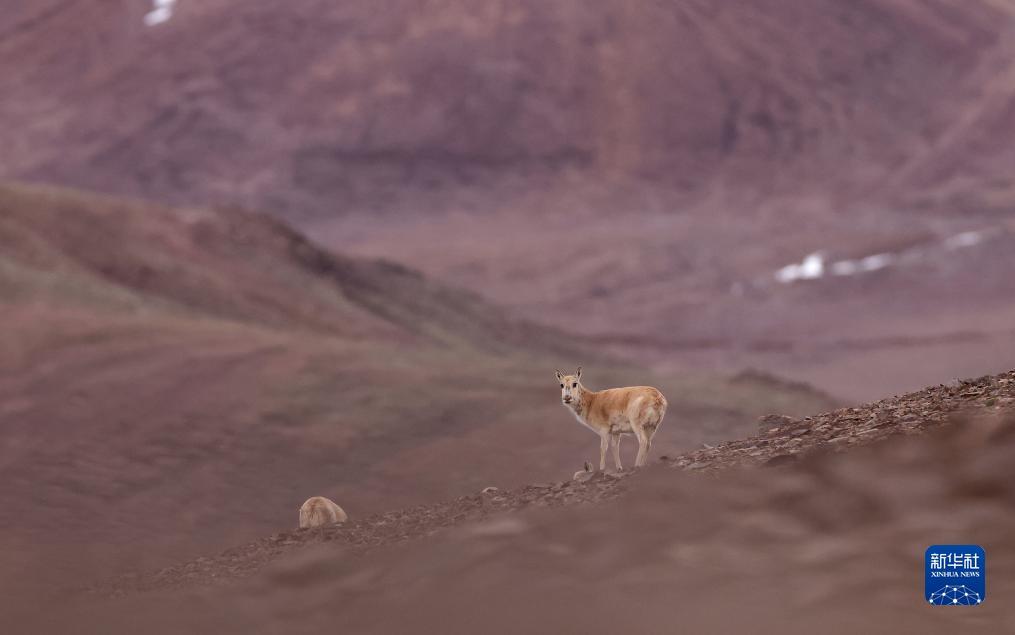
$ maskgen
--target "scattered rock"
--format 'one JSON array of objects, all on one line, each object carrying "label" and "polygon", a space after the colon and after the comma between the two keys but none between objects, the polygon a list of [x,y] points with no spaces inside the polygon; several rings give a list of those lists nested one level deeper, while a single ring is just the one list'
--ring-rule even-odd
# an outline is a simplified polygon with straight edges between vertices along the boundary
[{"label": "scattered rock", "polygon": [[771,430],[791,424],[795,421],[793,418],[785,415],[773,414],[770,414],[759,417],[757,421],[758,429],[760,433],[766,433]]},{"label": "scattered rock", "polygon": [[[233,549],[213,558],[206,557],[152,573],[119,578],[92,590],[107,595],[144,591],[205,581],[247,577],[283,553],[315,541],[337,541],[356,553],[434,534],[444,528],[474,522],[467,531],[489,536],[507,535],[528,530],[524,522],[511,516],[510,512],[532,506],[551,507],[597,502],[617,497],[628,485],[623,480],[630,472],[616,474],[592,472],[587,485],[576,487],[571,481],[542,484],[504,492],[491,485],[478,494],[449,501],[389,512],[309,532],[280,533]],[[837,410],[801,420],[775,415],[782,422],[762,438],[755,437],[725,442],[715,447],[663,458],[666,465],[694,471],[711,471],[746,465],[781,466],[800,460],[801,454],[823,447],[839,450],[900,434],[913,435],[944,424],[956,413],[988,412],[996,418],[998,409],[1015,409],[1015,371],[964,383],[959,391],[946,387],[933,388],[855,408]],[[977,394],[974,400],[960,396],[960,392]],[[997,404],[986,411],[986,403]]]}]

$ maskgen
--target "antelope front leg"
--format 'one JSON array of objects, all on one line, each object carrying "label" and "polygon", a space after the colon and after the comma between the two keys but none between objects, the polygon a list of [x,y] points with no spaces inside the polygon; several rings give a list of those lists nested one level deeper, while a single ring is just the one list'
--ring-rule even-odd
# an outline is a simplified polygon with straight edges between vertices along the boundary
[{"label": "antelope front leg", "polygon": [[606,467],[606,454],[609,440],[609,436],[605,434],[601,436],[600,470],[601,471],[605,471]]},{"label": "antelope front leg", "polygon": [[621,434],[617,434],[615,435],[611,435],[611,440],[613,452],[613,456],[616,469],[618,472],[623,470],[621,463],[620,452]]}]

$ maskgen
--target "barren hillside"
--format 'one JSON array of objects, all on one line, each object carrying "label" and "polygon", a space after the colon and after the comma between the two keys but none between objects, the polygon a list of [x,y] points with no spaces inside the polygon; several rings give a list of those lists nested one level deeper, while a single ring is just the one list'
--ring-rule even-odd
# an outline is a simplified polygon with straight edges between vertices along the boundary
[{"label": "barren hillside", "polygon": [[659,436],[660,452],[673,452],[742,433],[764,411],[814,411],[830,402],[818,392],[762,376],[729,380],[704,374],[648,375],[589,350],[584,342],[518,319],[470,293],[453,289],[391,262],[357,259],[329,253],[276,221],[240,211],[172,208],[62,190],[8,184],[0,187],[0,421],[4,433],[0,454],[0,521],[6,571],[38,571],[37,561],[59,553],[47,574],[70,581],[91,573],[161,565],[295,523],[297,508],[310,494],[335,497],[355,516],[475,490],[493,478],[515,485],[572,471],[597,450],[597,442],[561,408],[552,368],[585,362],[593,386],[656,382],[670,397],[672,425]]},{"label": "barren hillside", "polygon": [[1011,158],[1008,147],[981,139],[985,127],[996,128],[1011,97],[994,80],[1012,67],[1005,39],[1011,19],[1004,3],[910,0],[820,1],[786,0],[620,4],[607,2],[486,2],[397,0],[345,2],[178,2],[169,21],[148,28],[143,24],[144,3],[79,0],[21,5],[0,38],[5,82],[20,95],[5,108],[4,145],[20,150],[3,157],[3,173],[193,204],[224,200],[291,214],[347,212],[358,207],[386,207],[391,185],[414,190],[543,174],[542,186],[573,170],[634,176],[686,190],[710,189],[717,179],[738,190],[775,190],[867,188],[899,178],[959,187],[964,179],[1004,174],[961,166],[938,151],[966,147],[985,164]]},{"label": "barren hillside", "polygon": [[[0,73],[8,99],[0,101],[0,175],[188,204],[241,205],[297,221],[314,240],[346,253],[391,259],[484,295],[528,318],[608,342],[612,351],[662,371],[767,367],[848,399],[869,399],[972,373],[1008,369],[1012,358],[1012,169],[1012,7],[998,0],[752,0],[655,3],[416,0],[287,3],[227,0],[175,3],[168,19],[146,27],[147,3],[104,0],[16,3],[0,36]],[[822,279],[777,284],[774,273],[813,254],[826,258]],[[953,240],[972,232],[983,237],[974,245]]]},{"label": "barren hillside", "polygon": [[[1013,568],[1014,373],[1015,339],[1015,4],[1005,0],[681,0],[669,1],[541,0],[0,0],[0,614],[12,632],[603,632],[877,632],[1015,632],[1010,581],[993,576],[987,603],[975,612],[927,613],[920,596],[919,559],[928,544],[979,542],[999,572]],[[655,384],[671,403],[648,469],[563,482],[598,450],[598,441],[561,407],[551,371],[583,364],[589,387]],[[300,503],[312,494],[333,497],[353,518],[347,525],[309,532],[293,531]],[[760,433],[755,419],[771,412],[787,416]]]},{"label": "barren hillside", "polygon": [[[655,633],[675,625],[707,633],[743,627],[758,633],[849,632],[952,632],[980,628],[999,633],[1015,622],[1011,607],[1003,600],[1013,585],[1002,573],[1011,563],[1012,490],[1004,468],[1013,459],[1015,372],[932,388],[871,404],[786,422],[762,435],[667,459],[625,478],[601,474],[586,483],[560,482],[471,495],[443,503],[381,514],[333,528],[281,533],[213,557],[96,586],[92,597],[78,597],[74,614],[101,630],[129,625],[137,615],[159,616],[154,623],[167,632],[215,627],[224,632],[316,632],[325,625],[361,632],[505,632],[579,629],[583,632],[610,632],[623,628]],[[919,571],[926,546],[950,542],[984,544],[991,562],[987,601],[975,610],[945,610],[924,604]],[[843,597],[862,596],[862,612],[841,601]]]}]

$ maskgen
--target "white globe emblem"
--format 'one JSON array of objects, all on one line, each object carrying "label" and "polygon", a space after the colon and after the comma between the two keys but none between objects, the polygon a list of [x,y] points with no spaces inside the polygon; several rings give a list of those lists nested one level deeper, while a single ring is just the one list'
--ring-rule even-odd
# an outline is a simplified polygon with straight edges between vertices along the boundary
[{"label": "white globe emblem", "polygon": [[979,593],[964,585],[946,585],[940,589],[931,593],[928,602],[934,605],[975,605],[982,603],[982,598]]}]

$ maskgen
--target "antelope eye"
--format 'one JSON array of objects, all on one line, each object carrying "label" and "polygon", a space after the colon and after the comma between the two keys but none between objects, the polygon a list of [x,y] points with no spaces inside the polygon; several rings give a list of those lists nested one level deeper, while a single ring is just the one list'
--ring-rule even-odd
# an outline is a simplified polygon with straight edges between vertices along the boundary
[{"label": "antelope eye", "polygon": [[560,387],[563,388],[564,388],[564,384],[560,384]]},{"label": "antelope eye", "polygon": [[576,382],[572,384],[572,387],[575,388],[577,387],[577,383]]}]

